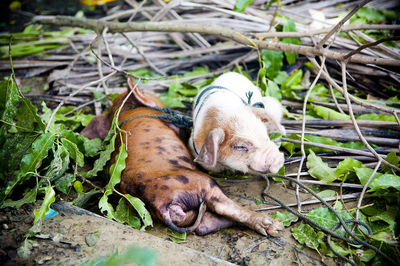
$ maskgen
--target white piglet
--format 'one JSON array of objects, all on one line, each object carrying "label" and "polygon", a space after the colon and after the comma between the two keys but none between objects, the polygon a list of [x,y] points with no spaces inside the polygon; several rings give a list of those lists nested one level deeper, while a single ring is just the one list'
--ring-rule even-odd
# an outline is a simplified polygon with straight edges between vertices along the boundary
[{"label": "white piglet", "polygon": [[259,88],[243,75],[231,71],[220,76],[210,85],[202,89],[194,100],[193,109],[193,128],[189,142],[189,146],[194,156],[196,162],[206,169],[217,172],[227,169],[236,170],[245,173],[277,173],[284,163],[284,156],[270,139],[268,133],[275,132],[285,133],[285,128],[281,125],[282,107],[278,100],[271,97],[262,97]]}]

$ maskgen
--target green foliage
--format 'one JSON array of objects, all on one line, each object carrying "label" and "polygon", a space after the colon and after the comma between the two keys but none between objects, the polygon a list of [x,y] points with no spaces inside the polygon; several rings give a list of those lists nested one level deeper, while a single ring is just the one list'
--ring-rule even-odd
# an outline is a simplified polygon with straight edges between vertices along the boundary
[{"label": "green foliage", "polygon": [[279,219],[285,227],[287,227],[291,225],[293,223],[298,221],[298,217],[290,212],[286,210],[282,212],[277,211],[273,216],[270,216],[275,219],[278,218],[280,218]]},{"label": "green foliage", "polygon": [[[304,141],[324,144],[331,145],[339,147],[342,147],[356,149],[363,149],[366,147],[361,143],[363,142],[340,142],[336,141],[331,138],[327,137],[314,136],[310,135],[305,135],[304,137]],[[281,145],[283,147],[288,151],[289,151],[290,155],[298,154],[300,149],[300,144],[298,144],[287,142],[282,142]],[[304,146],[309,150],[311,150],[316,153],[324,152],[328,152],[332,150],[318,147],[306,145]],[[290,139],[296,140],[300,140],[301,136],[296,134],[292,134],[287,137]]]},{"label": "green foliage", "polygon": [[248,5],[249,5],[254,1],[252,0],[236,0],[236,2],[233,10],[237,12],[241,12],[240,13],[244,12],[244,11]]},{"label": "green foliage", "polygon": [[[99,202],[99,207],[110,218],[130,225],[136,228],[151,226],[152,220],[142,201],[129,195],[122,195],[116,213],[113,206],[108,201],[110,197],[120,194],[113,188],[119,184],[127,155],[121,136],[121,132],[117,131],[115,120],[110,134],[106,138],[104,142],[98,139],[91,140],[73,131],[80,127],[87,125],[92,117],[78,112],[72,115],[66,115],[73,109],[70,107],[60,108],[55,114],[43,102],[40,113],[29,100],[25,98],[14,83],[13,78],[0,82],[0,115],[1,119],[0,130],[0,155],[1,163],[0,180],[3,184],[0,196],[0,207],[19,207],[27,203],[32,203],[43,195],[43,200],[40,208],[34,211],[34,224],[27,234],[24,243],[19,250],[20,255],[29,256],[32,243],[28,238],[40,232],[42,221],[51,204],[62,194],[77,195],[73,203],[79,206],[84,206],[100,193],[104,195]],[[95,157],[95,162],[93,168],[86,172],[79,170],[84,178],[95,178],[106,166],[114,150],[116,137],[120,138],[119,154],[115,158],[115,162],[110,168],[110,180],[104,189],[93,189],[88,191],[82,180],[77,180],[78,168],[85,166],[85,157]],[[133,209],[127,206],[132,205]]]},{"label": "green foliage", "polygon": [[324,163],[320,157],[316,156],[314,152],[311,149],[310,152],[307,158],[307,162],[306,165],[309,170],[309,174],[315,178],[316,178],[328,184],[332,182],[337,179],[334,169],[330,168],[327,163]]},{"label": "green foliage", "polygon": [[[294,22],[288,19],[286,19],[286,20],[283,27],[283,32],[297,32],[296,27]],[[298,55],[294,53],[288,52],[284,52],[286,59],[286,61],[290,64],[288,65],[293,65],[297,59]],[[301,43],[300,39],[298,38],[282,38],[282,42],[290,44],[300,45]]]},{"label": "green foliage", "polygon": [[[186,82],[181,83],[177,81],[170,83],[170,88],[169,86],[168,92],[160,94],[159,98],[160,98],[164,105],[170,107],[178,107],[183,108],[187,106],[182,102],[186,102],[190,103],[193,102],[193,99],[197,94],[201,87],[203,87],[211,83],[212,79],[204,79],[191,84]],[[176,76],[176,78],[198,76],[207,74],[210,72],[206,68],[198,67],[187,73],[181,76]]]},{"label": "green foliage", "polygon": [[350,119],[350,116],[345,114],[343,114],[334,110],[333,109],[322,106],[316,105],[312,105],[312,110],[314,110],[318,116],[322,117],[324,119]]},{"label": "green foliage", "polygon": [[[12,57],[20,57],[40,53],[47,50],[52,49],[63,47],[66,45],[64,43],[68,41],[68,36],[74,35],[74,30],[71,28],[62,31],[46,32],[42,32],[42,26],[36,25],[31,24],[26,27],[23,32],[19,33],[7,34],[0,34],[0,41],[0,57],[4,59],[9,57],[9,40],[11,37],[11,53]],[[59,37],[64,36],[66,37]]]},{"label": "green foliage", "polygon": [[268,50],[262,50],[262,59],[265,65],[266,71],[266,75],[269,79],[273,80],[276,76],[277,77],[283,65],[283,52]]},{"label": "green foliage", "polygon": [[306,224],[299,224],[301,225],[292,228],[292,234],[295,239],[301,244],[304,244],[308,247],[312,249],[318,250],[319,242],[318,240],[318,236],[316,232],[310,225]]},{"label": "green foliage", "polygon": [[97,258],[91,261],[81,264],[84,266],[97,266],[102,265],[107,266],[124,265],[128,265],[135,264],[133,265],[153,266],[157,266],[157,254],[152,250],[148,248],[144,247],[138,247],[135,245],[130,245],[121,255],[117,251],[105,258]]}]

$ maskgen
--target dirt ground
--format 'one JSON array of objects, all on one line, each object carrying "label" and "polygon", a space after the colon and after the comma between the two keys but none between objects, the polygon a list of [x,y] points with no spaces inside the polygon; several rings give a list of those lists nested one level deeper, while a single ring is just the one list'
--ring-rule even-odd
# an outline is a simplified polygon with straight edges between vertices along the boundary
[{"label": "dirt ground", "polygon": [[[44,220],[41,234],[35,238],[35,244],[31,256],[25,260],[20,259],[17,254],[17,250],[24,238],[24,234],[31,227],[33,220],[33,206],[25,205],[19,209],[0,209],[0,260],[6,265],[32,265],[36,264],[52,265],[56,264],[67,265],[75,265],[101,257],[108,256],[116,250],[122,251],[133,243],[139,246],[146,246],[156,251],[158,265],[230,265],[231,263],[239,265],[333,265],[335,261],[326,258],[322,259],[317,253],[307,248],[301,247],[291,236],[290,227],[285,229],[280,238],[262,236],[246,228],[237,227],[228,229],[206,236],[198,236],[194,234],[189,234],[185,242],[178,244],[173,243],[170,239],[167,228],[163,225],[157,224],[144,233],[129,227],[92,214],[84,210],[74,207],[70,209],[70,205],[64,203],[51,206],[60,212],[57,216]],[[230,198],[251,209],[259,209],[271,205],[263,204],[257,205],[254,199],[261,199],[260,196],[266,181],[259,179],[254,181],[230,183],[221,181],[220,186]],[[271,194],[289,203],[295,201],[294,190],[284,187],[278,183],[273,183],[270,188]],[[100,232],[100,237],[95,246],[89,247],[85,240],[86,236],[96,231]],[[54,235],[58,235],[59,239],[54,239]],[[267,213],[272,215],[274,210]]]}]

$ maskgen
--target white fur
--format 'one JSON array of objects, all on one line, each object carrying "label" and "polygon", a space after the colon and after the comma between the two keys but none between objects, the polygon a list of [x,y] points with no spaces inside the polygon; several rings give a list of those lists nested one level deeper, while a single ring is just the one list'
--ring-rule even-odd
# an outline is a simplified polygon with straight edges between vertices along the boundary
[{"label": "white fur", "polygon": [[[269,97],[262,97],[260,89],[244,76],[233,72],[229,72],[220,76],[211,84],[200,91],[199,96],[202,91],[210,86],[221,86],[229,89],[229,91],[223,90],[205,91],[198,103],[194,108],[193,113],[193,129],[189,142],[189,146],[194,156],[197,156],[193,146],[193,142],[204,124],[208,122],[205,118],[210,108],[216,108],[218,111],[216,119],[220,125],[224,125],[223,121],[230,121],[234,136],[251,141],[253,149],[245,154],[236,153],[226,158],[222,156],[218,156],[217,163],[214,167],[203,165],[207,170],[218,171],[228,168],[244,172],[252,172],[259,171],[263,172],[272,171],[278,171],[283,163],[283,154],[281,154],[275,144],[270,141],[267,128],[269,123],[264,124],[259,117],[254,114],[254,108],[242,102],[248,103],[247,93],[252,92],[250,105],[259,102],[264,103],[266,112],[280,124],[282,113],[282,108],[280,104],[276,99]],[[195,143],[197,152],[202,148],[203,143]],[[197,96],[194,102],[197,103],[199,95]]]}]

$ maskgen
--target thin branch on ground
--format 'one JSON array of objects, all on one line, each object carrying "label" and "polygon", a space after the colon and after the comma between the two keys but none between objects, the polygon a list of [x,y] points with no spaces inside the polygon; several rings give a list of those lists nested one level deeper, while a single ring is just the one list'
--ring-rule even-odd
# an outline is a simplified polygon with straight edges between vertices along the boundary
[{"label": "thin branch on ground", "polygon": [[362,134],[360,129],[354,116],[353,110],[352,109],[351,102],[349,98],[349,94],[347,90],[346,66],[346,61],[342,61],[341,63],[342,71],[342,75],[343,81],[342,79],[344,95],[346,102],[348,106],[348,111],[352,121],[355,129],[359,137],[362,142],[367,148],[376,158],[379,162],[381,161],[386,165],[400,172],[400,168],[382,159],[381,155],[380,155],[370,146],[368,142]]},{"label": "thin branch on ground", "polygon": [[[300,181],[300,174],[306,155],[304,148],[304,140],[305,126],[306,120],[305,118],[308,99],[312,91],[312,90],[318,81],[320,76],[322,72],[322,68],[321,68],[314,80],[312,84],[310,86],[305,96],[303,104],[303,109],[301,136],[301,145],[300,143],[301,149],[301,155],[302,153],[300,164],[298,170],[297,177],[297,181]],[[299,193],[299,187],[300,186],[296,185],[296,198],[298,205],[298,212],[301,212],[301,205]],[[322,67],[325,63],[325,57],[324,56],[321,63]]]},{"label": "thin branch on ground", "polygon": [[[346,200],[353,199],[357,199],[360,195],[360,193],[353,193],[349,194],[345,194],[338,197],[337,196],[333,197],[324,198],[324,200],[328,202],[331,201],[335,201],[339,199]],[[280,205],[276,206],[274,206],[253,210],[257,212],[266,211],[285,208]],[[302,201],[301,204],[304,205],[320,204],[321,202],[320,200],[316,199],[314,200]],[[289,207],[296,207],[298,203],[290,203],[286,205]]]},{"label": "thin branch on ground", "polygon": [[[372,108],[389,114],[393,114],[395,112],[400,112],[400,110],[395,108],[384,106],[377,105],[367,102],[364,101],[350,94],[349,93],[349,98],[354,102],[360,105],[368,108]],[[332,86],[342,94],[344,95],[344,90],[330,77],[331,76],[324,71],[323,70],[322,75]],[[310,61],[317,70],[321,69],[320,68],[319,64],[317,62],[314,58],[309,58]]]},{"label": "thin branch on ground", "polygon": [[372,0],[364,0],[356,5],[346,16],[329,31],[325,36],[316,46],[316,48],[321,48],[323,44],[325,44],[329,38],[341,28],[345,22],[351,18],[359,9]]},{"label": "thin branch on ground", "polygon": [[139,46],[130,38],[125,33],[121,33],[121,35],[133,46],[131,47],[135,47],[138,52],[148,64],[154,71],[162,75],[162,76],[166,76],[166,73],[160,69],[155,65],[152,62],[145,54]]},{"label": "thin branch on ground", "polygon": [[350,52],[344,56],[342,60],[346,60],[348,59],[355,54],[359,53],[360,51],[369,47],[375,46],[379,44],[384,42],[391,41],[400,40],[400,36],[392,36],[394,37],[383,38],[377,41],[368,43],[363,45],[356,49]]},{"label": "thin branch on ground", "polygon": [[381,158],[378,162],[378,163],[371,174],[364,186],[360,195],[360,197],[357,204],[355,218],[357,221],[359,217],[360,206],[361,207],[364,196],[368,187],[370,183],[373,179],[380,166],[382,162]]}]

